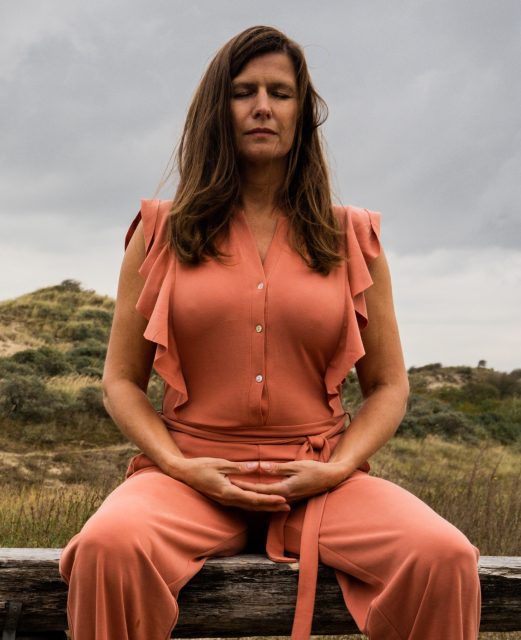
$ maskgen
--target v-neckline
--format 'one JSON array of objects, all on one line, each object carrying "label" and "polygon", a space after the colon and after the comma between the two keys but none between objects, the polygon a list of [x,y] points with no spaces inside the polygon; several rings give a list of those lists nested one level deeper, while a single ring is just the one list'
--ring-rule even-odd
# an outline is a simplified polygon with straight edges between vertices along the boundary
[{"label": "v-neckline", "polygon": [[239,213],[241,217],[255,251],[257,260],[265,274],[267,274],[276,243],[279,231],[282,225],[281,219],[284,217],[280,214],[276,220],[274,231],[263,260],[261,257],[257,242],[249,222],[242,208]]}]

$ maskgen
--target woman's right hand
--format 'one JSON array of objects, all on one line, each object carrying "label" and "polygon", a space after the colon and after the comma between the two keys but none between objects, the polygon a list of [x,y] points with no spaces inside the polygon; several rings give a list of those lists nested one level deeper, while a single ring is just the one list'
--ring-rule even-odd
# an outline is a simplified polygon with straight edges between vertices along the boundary
[{"label": "woman's right hand", "polygon": [[259,462],[234,462],[219,458],[205,457],[198,457],[194,458],[177,458],[175,466],[176,470],[171,476],[180,480],[210,498],[223,505],[255,511],[289,511],[290,507],[285,498],[279,495],[264,494],[251,490],[241,489],[230,482],[227,475],[246,475],[258,471]]}]

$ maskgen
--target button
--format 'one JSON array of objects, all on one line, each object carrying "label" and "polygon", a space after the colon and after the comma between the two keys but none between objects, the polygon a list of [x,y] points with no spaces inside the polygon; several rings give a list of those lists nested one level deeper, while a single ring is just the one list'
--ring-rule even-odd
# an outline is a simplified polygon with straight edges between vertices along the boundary
[{"label": "button", "polygon": [[258,324],[257,324],[255,328],[256,332],[258,333],[262,332],[263,328],[262,325]]},{"label": "button", "polygon": [[263,282],[259,282],[257,285],[257,289],[262,289],[264,288],[264,284]]},{"label": "button", "polygon": [[260,374],[258,374],[255,379],[257,380],[255,381],[259,383],[263,381],[263,376]]}]

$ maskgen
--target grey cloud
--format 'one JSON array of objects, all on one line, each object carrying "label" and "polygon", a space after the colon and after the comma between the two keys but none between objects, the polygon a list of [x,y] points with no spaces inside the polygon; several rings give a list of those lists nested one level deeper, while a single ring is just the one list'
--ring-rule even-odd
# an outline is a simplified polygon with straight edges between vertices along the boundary
[{"label": "grey cloud", "polygon": [[[233,34],[252,23],[268,23],[284,29],[305,47],[315,83],[330,106],[330,118],[324,127],[339,200],[383,211],[386,242],[394,249],[410,254],[442,247],[518,246],[521,156],[519,141],[521,103],[520,72],[520,6],[517,1],[435,2],[327,2],[318,16],[316,2],[266,2],[261,6],[229,0],[186,3],[161,0],[152,3],[115,1],[109,4],[98,1],[90,3],[55,1],[52,13],[31,2],[15,4],[6,9],[4,51],[12,61],[0,76],[2,157],[0,184],[3,215],[38,216],[61,225],[126,224],[140,197],[152,195],[179,134],[192,93],[213,52]],[[21,6],[35,8],[26,25],[21,18]]]}]

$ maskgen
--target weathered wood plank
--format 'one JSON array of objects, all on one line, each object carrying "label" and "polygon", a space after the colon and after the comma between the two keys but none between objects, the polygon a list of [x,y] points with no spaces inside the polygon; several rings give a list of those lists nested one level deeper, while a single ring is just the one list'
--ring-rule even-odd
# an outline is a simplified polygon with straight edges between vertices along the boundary
[{"label": "weathered wood plank", "polygon": [[[261,555],[241,555],[230,558],[213,558],[208,560],[203,570],[184,587],[179,597],[180,617],[175,633],[175,637],[232,637],[254,635],[289,635],[294,609],[298,576],[298,564],[276,564]],[[62,582],[58,572],[59,549],[0,549],[0,631],[3,627],[7,601],[21,601],[23,605],[20,627],[27,635],[35,631],[62,630],[66,628],[66,585]],[[521,558],[484,556],[480,559],[479,570],[482,589],[482,631],[521,631]],[[313,633],[324,635],[357,632],[357,628],[346,608],[332,569],[320,565]]]}]

